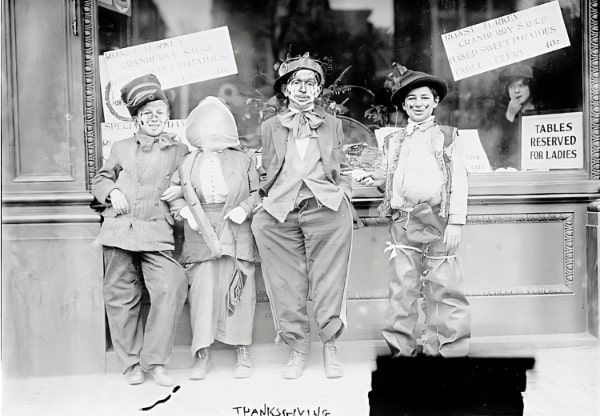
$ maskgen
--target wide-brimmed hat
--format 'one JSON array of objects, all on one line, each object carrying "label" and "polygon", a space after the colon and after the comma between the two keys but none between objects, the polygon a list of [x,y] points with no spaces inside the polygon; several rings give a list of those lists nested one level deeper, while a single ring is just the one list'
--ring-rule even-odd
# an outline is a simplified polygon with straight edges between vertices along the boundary
[{"label": "wide-brimmed hat", "polygon": [[130,81],[121,87],[121,99],[126,106],[131,116],[135,116],[140,108],[150,102],[159,100],[163,101],[169,106],[169,102],[166,93],[162,90],[161,83],[155,75],[151,74],[147,74]]},{"label": "wide-brimmed hat", "polygon": [[437,93],[440,101],[445,97],[448,91],[448,85],[442,78],[422,72],[410,70],[406,70],[400,77],[397,83],[397,87],[394,90],[390,100],[392,104],[400,105],[411,90],[424,86],[428,86],[434,89]]},{"label": "wide-brimmed hat", "polygon": [[322,65],[316,60],[311,58],[308,52],[303,55],[298,57],[288,59],[280,64],[276,70],[278,76],[274,83],[274,89],[277,94],[281,91],[281,87],[289,78],[292,74],[301,69],[305,69],[313,71],[317,74],[321,85],[324,83],[324,71]]},{"label": "wide-brimmed hat", "polygon": [[500,72],[499,79],[502,82],[507,82],[516,79],[524,78],[525,79],[533,79],[533,72],[532,68],[528,65],[522,63],[518,63],[507,67]]}]

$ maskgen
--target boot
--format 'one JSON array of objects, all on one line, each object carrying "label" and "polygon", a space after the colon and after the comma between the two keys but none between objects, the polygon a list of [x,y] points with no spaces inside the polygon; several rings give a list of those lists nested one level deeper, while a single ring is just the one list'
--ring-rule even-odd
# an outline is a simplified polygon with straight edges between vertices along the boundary
[{"label": "boot", "polygon": [[341,364],[337,356],[337,347],[334,341],[329,341],[323,344],[323,352],[325,375],[328,378],[339,378],[343,376],[343,369]]},{"label": "boot", "polygon": [[247,378],[250,376],[252,368],[252,364],[249,353],[248,347],[243,345],[237,345],[235,348],[236,351],[237,361],[234,372],[234,378]]},{"label": "boot", "polygon": [[149,370],[148,373],[151,375],[155,382],[163,386],[171,386],[175,384],[174,380],[168,373],[164,366],[158,365]]},{"label": "boot", "polygon": [[128,384],[132,385],[136,385],[144,383],[145,379],[144,373],[139,364],[137,364],[130,368],[129,368],[125,374]]},{"label": "boot", "polygon": [[211,362],[210,357],[210,352],[209,348],[203,348],[198,352],[198,356],[194,365],[191,372],[190,380],[200,380],[205,379],[209,371]]},{"label": "boot", "polygon": [[303,353],[295,351],[292,351],[290,358],[282,373],[283,379],[296,379],[301,376],[306,363],[307,356]]}]

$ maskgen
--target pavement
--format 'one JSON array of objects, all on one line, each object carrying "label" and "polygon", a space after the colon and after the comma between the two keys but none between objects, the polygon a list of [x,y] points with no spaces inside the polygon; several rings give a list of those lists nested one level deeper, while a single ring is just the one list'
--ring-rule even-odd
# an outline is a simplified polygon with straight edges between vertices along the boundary
[{"label": "pavement", "polygon": [[[326,379],[323,374],[321,344],[314,344],[303,376],[296,380],[281,379],[281,372],[290,352],[283,346],[264,344],[252,346],[251,353],[254,364],[252,376],[246,380],[232,378],[235,359],[233,349],[221,348],[214,353],[212,370],[204,381],[189,381],[189,369],[171,369],[170,374],[176,379],[177,387],[161,387],[146,375],[146,383],[136,386],[128,386],[121,374],[117,373],[31,378],[2,378],[1,415],[6,416],[134,415],[255,416],[348,416],[369,414],[368,394],[376,356],[389,353],[383,341],[348,341],[339,343],[340,357],[344,364],[345,376],[340,379]],[[563,336],[487,337],[474,339],[470,356],[478,357],[535,357],[535,368],[527,372],[527,388],[523,394],[526,416],[573,415],[577,416],[600,415],[599,390],[599,356],[598,339],[588,334],[572,335]]]}]

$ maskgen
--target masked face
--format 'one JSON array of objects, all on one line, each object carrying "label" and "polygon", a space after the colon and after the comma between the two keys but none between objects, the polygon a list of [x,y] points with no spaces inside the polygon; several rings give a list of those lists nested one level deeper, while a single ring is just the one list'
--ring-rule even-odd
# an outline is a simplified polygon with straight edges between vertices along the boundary
[{"label": "masked face", "polygon": [[407,114],[410,120],[416,123],[422,122],[427,119],[433,114],[433,110],[437,107],[440,98],[434,96],[430,87],[424,86],[413,89],[410,91],[403,102],[402,107]]},{"label": "masked face", "polygon": [[298,110],[304,110],[311,107],[321,92],[321,87],[316,75],[313,71],[303,69],[298,71],[288,80],[287,84],[282,86],[282,93],[288,98],[290,108]]},{"label": "masked face", "polygon": [[152,137],[157,136],[165,130],[167,121],[169,120],[169,106],[163,101],[157,100],[159,101],[153,101],[148,103],[139,109],[135,118],[137,126],[140,132],[141,133]]}]

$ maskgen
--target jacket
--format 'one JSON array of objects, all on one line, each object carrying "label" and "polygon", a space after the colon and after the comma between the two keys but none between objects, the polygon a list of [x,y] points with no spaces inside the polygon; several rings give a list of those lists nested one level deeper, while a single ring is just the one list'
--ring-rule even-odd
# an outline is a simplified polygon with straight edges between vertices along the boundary
[{"label": "jacket", "polygon": [[[346,196],[351,200],[352,188],[352,177],[341,174],[350,169],[342,149],[344,139],[341,121],[317,106],[314,111],[324,118],[324,122],[316,129],[318,136],[318,143],[326,179],[332,183],[340,186]],[[272,117],[261,124],[262,154],[262,166],[266,171],[266,176],[261,180],[260,193],[262,197],[267,195],[282,167],[287,147],[288,129],[282,125],[278,117]]]},{"label": "jacket", "polygon": [[[169,186],[172,174],[177,168],[179,162],[188,151],[187,146],[174,139],[172,135],[166,133],[159,136],[148,151],[142,150],[137,135],[114,143],[109,158],[92,180],[92,193],[100,203],[108,204],[102,213],[104,220],[98,239],[99,243],[132,251],[157,251],[174,249],[174,242],[172,226],[174,222],[167,203],[160,200],[160,196]],[[110,203],[109,196],[114,189],[119,189],[128,201],[130,208],[129,213],[119,215]]]},{"label": "jacket", "polygon": [[[449,224],[466,224],[468,188],[467,172],[456,139],[458,135],[457,129],[435,124],[432,128],[439,132],[435,151],[440,167],[446,178],[442,192],[442,202],[439,215],[448,219]],[[386,153],[382,161],[382,168],[386,181],[386,190],[384,200],[379,208],[381,216],[388,216],[391,212],[390,204],[392,185],[391,180],[393,174],[396,170],[398,161],[397,156],[406,136],[404,127],[390,137],[386,143]]]},{"label": "jacket", "polygon": [[213,232],[206,227],[212,227],[206,220],[199,198],[194,189],[190,179],[195,169],[199,167],[203,158],[203,150],[197,150],[188,155],[181,163],[177,171],[173,176],[171,183],[182,187],[184,197],[171,202],[171,211],[176,214],[187,204],[200,227],[199,232],[191,229],[186,221],[184,227],[184,234],[185,238],[180,259],[181,263],[192,263],[205,261],[226,255],[240,259],[253,262],[258,261],[258,255],[250,225],[250,219],[257,204],[258,174],[255,165],[254,159],[240,148],[236,147],[222,150],[221,167],[229,192],[221,213],[220,219],[234,208],[240,206],[247,212],[248,218],[241,224],[237,224],[229,220],[221,219]]}]

